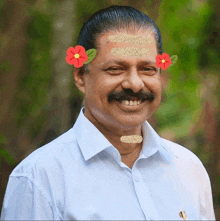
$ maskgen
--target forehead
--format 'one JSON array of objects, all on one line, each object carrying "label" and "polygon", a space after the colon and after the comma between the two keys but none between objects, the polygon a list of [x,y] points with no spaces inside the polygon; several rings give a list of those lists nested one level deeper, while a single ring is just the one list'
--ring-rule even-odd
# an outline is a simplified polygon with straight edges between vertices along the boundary
[{"label": "forehead", "polygon": [[123,59],[127,60],[127,59],[132,57],[134,58],[138,58],[144,60],[149,60],[155,62],[156,60],[157,50],[156,41],[154,35],[151,30],[140,30],[133,33],[129,33],[123,30],[119,30],[121,31],[110,31],[106,33],[101,34],[97,39],[98,52],[97,57],[98,55],[103,56],[105,56],[106,59],[117,58]]},{"label": "forehead", "polygon": [[136,35],[126,34],[121,33],[115,34],[109,34],[108,39],[112,42],[122,42],[127,43],[125,42],[132,44],[144,45],[145,44],[150,44],[152,43],[152,39],[149,32],[143,35],[137,34]]}]

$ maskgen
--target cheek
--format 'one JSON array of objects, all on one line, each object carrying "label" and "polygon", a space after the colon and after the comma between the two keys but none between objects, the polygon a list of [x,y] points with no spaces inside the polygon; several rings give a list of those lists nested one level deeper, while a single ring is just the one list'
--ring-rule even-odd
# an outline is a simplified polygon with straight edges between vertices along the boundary
[{"label": "cheek", "polygon": [[155,93],[154,91],[155,95],[155,99],[157,100],[157,104],[159,105],[161,101],[162,93],[162,86],[161,81],[158,81],[156,85],[155,86]]},{"label": "cheek", "polygon": [[153,78],[149,80],[146,80],[145,83],[146,87],[154,93],[155,93],[155,95],[159,96],[161,92],[162,88],[162,86],[160,78]]},{"label": "cheek", "polygon": [[87,82],[86,87],[86,96],[89,101],[90,99],[90,104],[91,102],[94,103],[102,105],[100,104],[106,101],[104,100],[107,100],[108,95],[111,91],[110,90],[110,86],[107,82],[106,79],[100,78],[94,78]]},{"label": "cheek", "polygon": [[161,94],[162,88],[162,86],[161,81],[158,81],[156,85],[156,87],[157,93]]}]

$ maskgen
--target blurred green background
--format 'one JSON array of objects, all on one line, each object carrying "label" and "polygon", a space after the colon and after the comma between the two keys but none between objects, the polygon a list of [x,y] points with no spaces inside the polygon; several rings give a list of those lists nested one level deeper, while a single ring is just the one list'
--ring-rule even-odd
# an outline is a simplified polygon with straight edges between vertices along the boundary
[{"label": "blurred green background", "polygon": [[180,144],[191,150],[200,158],[208,172],[211,180],[216,220],[220,219],[220,138],[219,134],[220,124],[220,80],[219,76],[220,68],[220,0],[214,0],[98,0],[94,1],[88,0],[0,0],[0,95],[1,99],[0,116],[0,173],[1,179],[0,208],[2,203],[9,175],[17,164],[37,148],[51,141],[72,127],[83,104],[83,94],[75,87],[73,79],[73,67],[67,64],[65,60],[67,48],[75,45],[81,27],[94,12],[114,4],[132,6],[149,15],[157,24],[162,34],[163,46],[164,51],[170,55],[178,55],[179,59],[176,64],[162,73],[164,85],[166,84],[165,92],[161,106],[149,121],[157,132],[163,137]]}]

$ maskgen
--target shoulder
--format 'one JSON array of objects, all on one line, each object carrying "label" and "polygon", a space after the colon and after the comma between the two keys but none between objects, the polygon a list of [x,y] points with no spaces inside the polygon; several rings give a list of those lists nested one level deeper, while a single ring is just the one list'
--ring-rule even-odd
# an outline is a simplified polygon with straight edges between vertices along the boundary
[{"label": "shoulder", "polygon": [[71,129],[65,133],[51,142],[37,149],[28,156],[17,165],[11,173],[9,177],[9,185],[23,185],[22,183],[29,186],[36,187],[49,199],[57,197],[56,193],[60,192],[59,193],[64,196],[65,187],[63,188],[69,177],[74,176],[77,166],[80,161],[81,154],[75,138],[75,133],[73,129]]},{"label": "shoulder", "polygon": [[198,179],[208,182],[209,182],[209,176],[202,162],[196,154],[195,154],[190,150],[183,146],[168,140],[161,138],[163,142],[162,143],[163,148],[167,150],[166,151],[170,153],[170,155],[174,160],[176,166],[179,167],[183,168],[186,170],[190,171],[196,175],[194,176],[198,176]]},{"label": "shoulder", "polygon": [[73,152],[77,150],[77,143],[75,138],[75,134],[73,128],[72,128],[66,132],[49,143],[37,149],[30,154],[17,165],[14,169],[10,175],[11,176],[33,176],[33,174],[37,175],[36,174],[43,170],[45,171],[54,170],[58,169],[64,160],[64,158],[67,162],[74,154]]},{"label": "shoulder", "polygon": [[181,145],[168,140],[163,138],[161,138],[162,140],[165,144],[165,145],[162,144],[163,147],[167,149],[170,153],[171,154],[183,160],[191,160],[197,163],[201,163],[200,159],[190,150],[185,147]]}]

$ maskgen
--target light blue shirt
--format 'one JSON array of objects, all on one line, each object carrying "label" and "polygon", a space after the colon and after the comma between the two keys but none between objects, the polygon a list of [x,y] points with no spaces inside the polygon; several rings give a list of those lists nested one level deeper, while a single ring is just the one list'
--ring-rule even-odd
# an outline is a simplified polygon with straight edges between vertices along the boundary
[{"label": "light blue shirt", "polygon": [[10,175],[2,207],[1,220],[184,220],[179,216],[180,211],[185,211],[187,220],[215,220],[210,180],[205,168],[197,156],[189,150],[177,144],[162,138],[156,133],[147,121],[142,124],[143,140],[143,145],[141,153],[131,169],[121,161],[120,153],[90,121],[83,114],[82,108],[76,122],[72,128],[52,142],[36,150],[17,165]]}]

